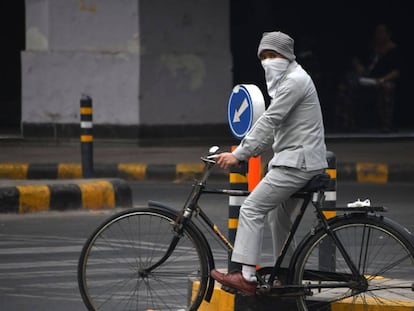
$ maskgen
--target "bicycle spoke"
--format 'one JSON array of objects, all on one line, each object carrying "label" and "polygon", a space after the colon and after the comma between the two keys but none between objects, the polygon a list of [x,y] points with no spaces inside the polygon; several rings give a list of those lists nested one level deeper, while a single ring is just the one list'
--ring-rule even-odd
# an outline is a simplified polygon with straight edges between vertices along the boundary
[{"label": "bicycle spoke", "polygon": [[[137,210],[129,212],[125,212],[115,216],[100,228],[98,228],[83,250],[79,264],[79,282],[83,299],[90,310],[146,310],[150,309],[159,310],[193,310],[200,304],[207,286],[209,270],[205,255],[196,233],[192,231],[191,227],[185,229],[173,251],[160,266],[156,266],[165,255],[174,234],[171,225],[176,216],[167,212],[155,211],[148,209]],[[189,291],[196,281],[198,286]],[[151,272],[146,269],[150,267],[154,267]],[[195,291],[192,296],[188,294]]]},{"label": "bicycle spoke", "polygon": [[[295,277],[298,283],[306,285],[309,281],[313,295],[309,297],[302,297],[298,299],[298,306],[300,310],[329,310],[331,304],[347,304],[350,311],[353,305],[366,306],[378,306],[392,303],[396,305],[414,304],[414,292],[411,290],[414,278],[414,250],[412,245],[406,241],[395,231],[376,219],[369,219],[362,216],[360,220],[344,218],[336,223],[332,228],[361,275],[360,279],[354,278],[344,259],[335,247],[330,250],[331,257],[324,255],[320,249],[323,245],[332,244],[330,238],[322,231],[310,240],[309,245],[302,257],[298,260],[299,264]],[[326,271],[319,271],[320,267],[319,261],[323,257],[326,263],[326,257],[332,258],[330,265],[323,266]]]}]

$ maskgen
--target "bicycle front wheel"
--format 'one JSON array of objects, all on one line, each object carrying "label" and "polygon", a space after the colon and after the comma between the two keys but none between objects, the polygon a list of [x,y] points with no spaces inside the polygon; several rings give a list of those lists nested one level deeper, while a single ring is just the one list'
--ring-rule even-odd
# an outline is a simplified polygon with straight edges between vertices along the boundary
[{"label": "bicycle front wheel", "polygon": [[407,234],[402,232],[394,225],[374,216],[349,215],[331,223],[331,229],[335,232],[358,271],[363,278],[359,279],[353,276],[341,253],[327,234],[321,230],[311,237],[301,251],[297,261],[294,278],[295,282],[310,289],[309,295],[297,298],[298,310],[386,310],[391,306],[414,306],[414,248],[410,240],[406,238]]},{"label": "bicycle front wheel", "polygon": [[113,216],[95,230],[84,246],[78,263],[78,282],[83,301],[89,310],[137,310],[141,311],[154,310],[172,310],[176,311],[191,310],[196,310],[203,299],[208,281],[209,271],[207,257],[198,233],[191,224],[185,227],[184,232],[174,250],[164,262],[150,271],[145,270],[153,266],[164,256],[174,236],[173,225],[176,216],[173,212],[150,208],[129,210]]}]

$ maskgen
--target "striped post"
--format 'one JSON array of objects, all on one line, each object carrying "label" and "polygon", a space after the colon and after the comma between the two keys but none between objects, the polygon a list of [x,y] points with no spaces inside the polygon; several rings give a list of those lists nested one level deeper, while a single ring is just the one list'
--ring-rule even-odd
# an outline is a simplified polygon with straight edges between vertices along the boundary
[{"label": "striped post", "polygon": [[248,166],[248,189],[251,193],[260,181],[262,177],[261,174],[261,156],[256,156],[258,157],[253,157],[249,159]]},{"label": "striped post", "polygon": [[[326,189],[325,194],[325,201],[324,206],[328,208],[335,208],[336,206],[336,195],[337,181],[336,183],[337,175],[337,168],[336,157],[334,153],[330,151],[327,151],[327,156],[328,168],[326,169],[326,173],[330,176],[331,180],[328,189]],[[336,212],[334,211],[325,211],[324,213],[325,215],[328,219],[336,216]]]},{"label": "striped post", "polygon": [[94,174],[93,159],[93,137],[92,108],[92,99],[86,95],[82,95],[80,102],[80,119],[81,133],[80,137],[81,145],[82,171],[83,178],[92,178]]},{"label": "striped post", "polygon": [[[324,207],[329,208],[336,208],[336,191],[337,185],[336,181],[337,175],[337,170],[336,157],[333,152],[327,151],[327,157],[328,167],[325,172],[332,178],[329,185],[325,192],[325,198]],[[335,246],[332,240],[324,240],[320,246],[319,263],[319,268],[323,271],[335,271]],[[336,211],[324,211],[324,216],[328,219],[336,216]]]},{"label": "striped post", "polygon": [[[238,225],[239,213],[240,208],[246,197],[244,196],[229,196],[228,226],[228,237],[230,242],[234,245],[235,239],[236,234]],[[248,190],[248,179],[247,174],[248,170],[248,166],[247,162],[243,162],[240,166],[232,166],[230,169],[229,181],[231,190]],[[229,253],[228,260],[228,271],[241,270],[241,265],[237,263],[231,262],[231,253]],[[231,148],[234,150],[235,146]]]}]

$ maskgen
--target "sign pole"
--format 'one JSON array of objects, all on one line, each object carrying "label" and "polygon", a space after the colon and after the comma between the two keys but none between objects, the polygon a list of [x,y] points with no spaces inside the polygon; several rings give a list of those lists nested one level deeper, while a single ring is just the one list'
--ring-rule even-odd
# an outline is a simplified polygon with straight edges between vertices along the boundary
[{"label": "sign pole", "polygon": [[[253,85],[242,84],[234,87],[228,103],[228,120],[230,128],[234,136],[240,140],[244,138],[252,126],[263,113],[265,111],[264,98],[260,90],[257,86]],[[231,167],[229,177],[230,189],[235,190],[252,191],[256,185],[260,182],[261,176],[261,157],[255,157],[237,167]],[[238,225],[239,213],[240,208],[246,197],[244,196],[229,196],[229,202],[228,225],[228,237],[230,242],[234,244]],[[231,261],[231,251],[228,256],[228,271],[241,270],[241,265]],[[233,145],[232,151],[237,147]]]}]

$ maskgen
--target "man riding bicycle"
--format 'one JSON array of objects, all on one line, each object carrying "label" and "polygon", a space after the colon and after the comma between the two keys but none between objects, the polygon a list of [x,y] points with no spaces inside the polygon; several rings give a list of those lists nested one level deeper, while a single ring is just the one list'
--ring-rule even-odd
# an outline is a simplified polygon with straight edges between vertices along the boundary
[{"label": "man riding bicycle", "polygon": [[242,263],[242,270],[225,274],[213,269],[210,274],[214,279],[226,286],[238,290],[247,295],[254,295],[257,287],[256,270],[262,247],[262,239],[266,216],[271,229],[275,247],[274,251],[277,255],[290,229],[290,217],[296,204],[288,198],[300,189],[314,176],[321,173],[327,167],[323,120],[317,92],[311,77],[295,60],[294,49],[294,40],[286,34],[279,31],[264,33],[258,48],[258,56],[264,69],[268,93],[271,99],[270,105],[234,151],[222,153],[217,156],[216,161],[221,168],[225,169],[249,158],[260,154],[273,143],[274,156],[269,163],[268,171],[266,175],[246,199],[240,209],[239,222],[231,261]]}]

